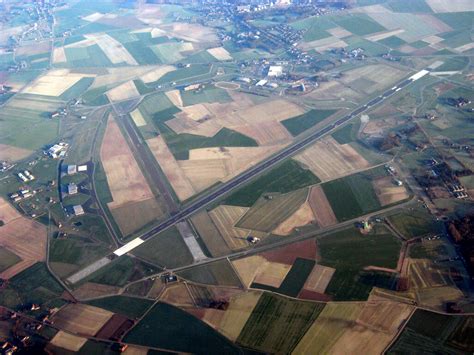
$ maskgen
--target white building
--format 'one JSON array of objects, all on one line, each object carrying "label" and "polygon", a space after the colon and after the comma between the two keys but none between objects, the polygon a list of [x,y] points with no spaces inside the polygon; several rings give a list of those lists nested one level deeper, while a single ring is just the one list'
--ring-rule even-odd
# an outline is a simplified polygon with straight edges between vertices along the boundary
[{"label": "white building", "polygon": [[79,216],[84,214],[84,211],[82,206],[80,205],[74,205],[73,208],[74,215]]},{"label": "white building", "polygon": [[267,76],[270,77],[278,77],[282,75],[283,75],[283,67],[281,66],[270,66],[268,72]]}]

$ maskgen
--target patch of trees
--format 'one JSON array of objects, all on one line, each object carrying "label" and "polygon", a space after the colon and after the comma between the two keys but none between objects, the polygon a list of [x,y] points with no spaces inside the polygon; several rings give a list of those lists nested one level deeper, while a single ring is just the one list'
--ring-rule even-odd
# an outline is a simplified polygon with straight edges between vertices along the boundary
[{"label": "patch of trees", "polygon": [[468,267],[468,271],[472,278],[474,274],[474,215],[470,215],[461,219],[448,222],[447,228],[450,235],[455,242],[455,243],[459,245],[461,254],[466,261]]}]

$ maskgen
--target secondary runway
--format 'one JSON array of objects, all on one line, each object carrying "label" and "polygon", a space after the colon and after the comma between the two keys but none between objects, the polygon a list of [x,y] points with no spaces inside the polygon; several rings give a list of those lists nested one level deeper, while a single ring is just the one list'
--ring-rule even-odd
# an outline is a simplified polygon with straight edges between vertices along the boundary
[{"label": "secondary runway", "polygon": [[356,109],[349,114],[341,118],[335,122],[284,149],[274,156],[267,160],[251,168],[244,173],[234,178],[221,186],[211,193],[197,200],[187,207],[168,218],[167,220],[124,245],[113,252],[114,256],[121,256],[131,251],[143,243],[148,239],[165,230],[180,221],[188,217],[201,208],[219,199],[232,190],[247,182],[257,175],[281,162],[286,158],[292,155],[306,147],[329,132],[346,123],[372,107],[379,104],[399,91],[412,83],[428,74],[429,70],[422,70],[404,80],[381,95],[373,99],[366,104]]}]

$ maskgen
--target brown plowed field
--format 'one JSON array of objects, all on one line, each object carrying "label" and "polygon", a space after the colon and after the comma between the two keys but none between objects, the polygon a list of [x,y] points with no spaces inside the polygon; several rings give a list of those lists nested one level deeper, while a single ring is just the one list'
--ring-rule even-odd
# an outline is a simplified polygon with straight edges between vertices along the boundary
[{"label": "brown plowed field", "polygon": [[119,293],[120,289],[119,287],[88,282],[79,287],[79,288],[73,291],[73,294],[77,299],[82,300],[98,297],[110,295],[114,295]]},{"label": "brown plowed field", "polygon": [[248,231],[237,228],[234,227],[236,222],[250,209],[246,207],[220,205],[208,213],[210,217],[228,246],[232,250],[237,250],[249,246],[246,238],[249,233]]},{"label": "brown plowed field", "polygon": [[238,274],[244,286],[247,288],[250,286],[258,272],[259,272],[259,268],[267,262],[264,257],[257,255],[253,255],[255,256],[251,256],[236,260],[233,260],[232,263]]},{"label": "brown plowed field", "polygon": [[304,289],[302,289],[299,294],[298,297],[299,299],[316,301],[327,302],[331,301],[332,297],[328,295],[319,293],[317,292],[311,291]]},{"label": "brown plowed field", "polygon": [[21,258],[21,262],[0,273],[0,278],[7,279],[26,269],[37,261],[44,261],[46,256],[47,232],[45,226],[33,220],[24,217],[6,201],[0,197],[0,218],[5,224],[1,227],[0,240],[0,246],[4,247]]},{"label": "brown plowed field", "polygon": [[163,292],[160,297],[160,301],[161,301],[177,306],[195,306],[194,302],[186,286],[184,283],[176,283],[178,284],[173,284],[167,287]]},{"label": "brown plowed field", "polygon": [[110,115],[100,153],[101,160],[106,174],[109,187],[114,201],[107,204],[110,210],[130,202],[134,202],[146,200],[152,198],[153,194],[144,177],[132,153],[115,120]]},{"label": "brown plowed field", "polygon": [[262,253],[260,255],[270,262],[274,262],[283,263],[289,265],[293,265],[297,258],[301,258],[313,260],[316,260],[317,254],[317,246],[315,240],[307,240],[290,244],[286,246]]},{"label": "brown plowed field", "polygon": [[381,205],[384,206],[401,201],[410,197],[405,187],[406,186],[395,186],[392,176],[388,176],[376,179],[373,182],[374,189]]},{"label": "brown plowed field", "polygon": [[179,199],[183,201],[189,198],[195,194],[195,191],[188,179],[170,151],[164,140],[161,136],[153,138],[146,141],[155,158],[159,164]]},{"label": "brown plowed field", "polygon": [[87,336],[94,336],[108,321],[113,315],[113,313],[100,308],[95,307],[82,304],[69,304],[63,308],[53,317],[53,321],[56,326],[71,332]]},{"label": "brown plowed field", "polygon": [[99,331],[96,336],[99,338],[108,339],[112,339],[112,340],[121,338],[124,333],[133,326],[134,322],[123,315],[119,314],[114,314],[109,320]]},{"label": "brown plowed field", "polygon": [[26,149],[15,147],[10,145],[0,144],[0,160],[5,161],[14,161],[23,159],[30,155],[33,151],[28,150]]},{"label": "brown plowed field", "polygon": [[312,209],[315,217],[315,221],[322,227],[325,227],[336,224],[338,222],[336,217],[328,200],[321,186],[315,186],[311,188],[308,200],[308,202]]}]

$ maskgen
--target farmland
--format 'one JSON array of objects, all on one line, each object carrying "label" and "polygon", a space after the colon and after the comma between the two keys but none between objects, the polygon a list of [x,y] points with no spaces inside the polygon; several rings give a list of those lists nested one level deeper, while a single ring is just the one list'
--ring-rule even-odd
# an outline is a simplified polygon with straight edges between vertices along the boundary
[{"label": "farmland", "polygon": [[[288,299],[282,296],[271,295],[264,293],[260,298],[245,326],[237,339],[237,343],[254,349],[275,352],[287,353],[292,351],[296,344],[298,339],[303,336],[313,321],[317,318],[319,314],[324,308],[324,304],[319,304]],[[291,319],[290,323],[287,319]]]},{"label": "farmland", "polygon": [[205,353],[211,351],[225,352],[230,354],[234,353],[238,353],[238,349],[225,338],[217,333],[211,328],[198,320],[184,311],[170,305],[163,303],[158,303],[153,308],[125,337],[125,341],[132,344],[165,348],[185,352],[192,352]]},{"label": "farmland", "polygon": [[[377,285],[389,287],[391,276],[372,272],[367,272],[362,269],[366,266],[372,265],[380,267],[391,268],[396,267],[400,248],[400,242],[383,227],[377,227],[371,234],[363,235],[357,230],[352,228],[317,239],[322,259],[320,264],[337,269],[327,287],[326,292],[334,297],[335,300],[362,300],[366,299],[372,287]],[[354,283],[354,279],[359,281]]]}]

